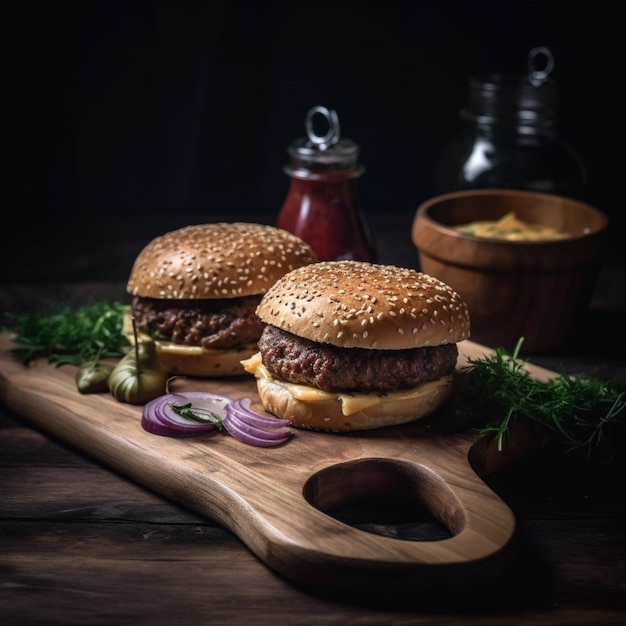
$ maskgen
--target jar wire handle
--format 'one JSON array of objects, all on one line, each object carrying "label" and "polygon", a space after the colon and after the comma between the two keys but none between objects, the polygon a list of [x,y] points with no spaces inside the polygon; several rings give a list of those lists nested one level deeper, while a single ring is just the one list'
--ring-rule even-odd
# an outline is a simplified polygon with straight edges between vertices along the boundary
[{"label": "jar wire handle", "polygon": [[[531,84],[536,87],[540,85],[547,80],[555,65],[554,55],[550,49],[544,46],[540,46],[531,49],[528,56],[528,68],[529,72],[528,77]],[[546,65],[541,69],[537,67],[537,59],[543,59]]]},{"label": "jar wire handle", "polygon": [[[338,116],[335,110],[330,110],[322,106],[315,106],[308,111],[305,120],[305,127],[307,135],[311,143],[317,145],[319,149],[324,150],[338,142],[340,138],[340,128]],[[317,135],[313,127],[313,119],[316,114],[322,115],[326,120],[328,124],[328,129],[325,135]]]}]

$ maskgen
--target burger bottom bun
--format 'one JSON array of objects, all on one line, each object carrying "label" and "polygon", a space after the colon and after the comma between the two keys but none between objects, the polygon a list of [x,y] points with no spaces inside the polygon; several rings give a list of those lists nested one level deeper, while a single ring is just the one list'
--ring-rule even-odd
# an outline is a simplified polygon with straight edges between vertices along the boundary
[{"label": "burger bottom bun", "polygon": [[424,388],[424,392],[414,396],[391,399],[385,399],[349,415],[344,415],[340,398],[307,402],[298,399],[291,393],[286,385],[274,379],[257,378],[257,390],[265,410],[280,418],[289,419],[296,428],[322,431],[339,432],[367,430],[412,422],[431,414],[445,402],[451,393],[452,384],[428,385]]},{"label": "burger bottom bun", "polygon": [[208,350],[198,347],[179,346],[168,342],[161,342],[155,341],[158,358],[161,365],[170,375],[177,375],[199,377],[223,377],[242,376],[246,374],[241,363],[242,359],[249,358],[256,350],[256,344],[252,344],[232,350]]}]

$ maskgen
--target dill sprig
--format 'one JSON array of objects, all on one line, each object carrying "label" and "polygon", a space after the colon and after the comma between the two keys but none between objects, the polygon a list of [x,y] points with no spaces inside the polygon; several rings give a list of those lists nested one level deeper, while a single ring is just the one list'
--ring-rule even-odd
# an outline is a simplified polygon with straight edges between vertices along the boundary
[{"label": "dill sprig", "polygon": [[456,413],[462,423],[478,430],[481,434],[495,438],[499,451],[503,448],[506,439],[511,436],[511,428],[517,420],[539,423],[565,444],[567,451],[581,451],[588,457],[610,461],[618,441],[626,429],[626,383],[614,380],[607,381],[584,374],[569,374],[562,372],[548,382],[541,382],[532,377],[519,355],[523,339],[519,340],[512,354],[500,347],[492,355],[469,360],[469,366],[460,378],[459,393],[462,402]]},{"label": "dill sprig", "polygon": [[125,353],[130,343],[123,331],[123,319],[128,307],[117,303],[99,302],[75,308],[65,304],[52,303],[40,309],[25,312],[7,313],[8,327],[16,346],[10,350],[13,357],[26,365],[37,358],[45,358],[58,365],[68,364],[79,365],[90,360],[108,357],[119,358]]}]

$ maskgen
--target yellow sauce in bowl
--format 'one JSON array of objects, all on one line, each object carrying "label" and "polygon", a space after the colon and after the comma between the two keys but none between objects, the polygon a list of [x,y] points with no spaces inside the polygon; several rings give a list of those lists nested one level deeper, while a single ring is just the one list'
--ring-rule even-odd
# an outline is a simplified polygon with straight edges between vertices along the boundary
[{"label": "yellow sauce in bowl", "polygon": [[477,221],[453,227],[460,232],[480,237],[495,238],[516,241],[542,241],[563,239],[568,237],[569,235],[558,230],[547,226],[525,222],[517,218],[512,211],[498,220]]}]

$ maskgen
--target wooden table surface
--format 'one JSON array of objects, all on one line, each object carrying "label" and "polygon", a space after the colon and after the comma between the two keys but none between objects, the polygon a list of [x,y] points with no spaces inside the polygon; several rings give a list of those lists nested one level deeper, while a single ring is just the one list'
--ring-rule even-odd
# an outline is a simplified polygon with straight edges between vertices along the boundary
[{"label": "wooden table surface", "polygon": [[[607,467],[549,447],[485,479],[512,510],[517,520],[515,559],[499,584],[468,595],[461,590],[445,597],[426,596],[417,589],[407,597],[339,592],[303,587],[284,580],[258,560],[237,537],[219,524],[168,501],[99,464],[80,451],[31,427],[29,423],[0,403],[0,624],[267,624],[586,624],[622,624],[626,619],[626,510],[622,474],[626,462],[622,458]],[[0,311],[20,310],[51,298],[83,302],[95,297],[124,298],[125,279],[135,255],[150,237],[200,219],[177,216],[142,223],[110,224],[73,240],[58,224],[54,238],[43,224],[31,234],[31,250],[8,270],[19,244],[5,239],[0,254]],[[529,357],[540,365],[626,380],[624,266],[606,266],[582,330],[556,353]],[[426,516],[386,510],[370,505],[342,511],[345,522],[391,536],[437,538],[438,526]],[[375,226],[381,261],[416,266],[416,256],[408,238],[410,220],[381,219]]]}]

